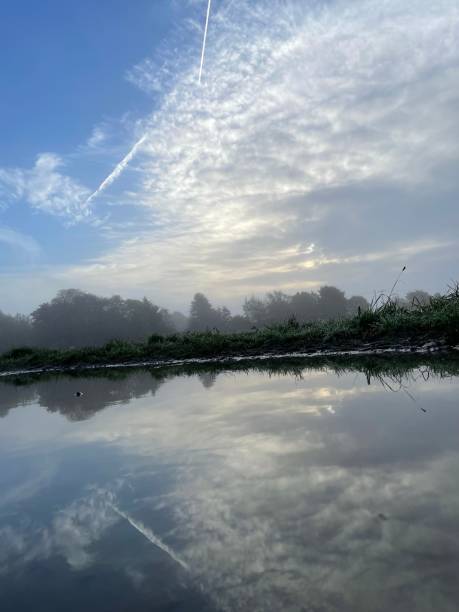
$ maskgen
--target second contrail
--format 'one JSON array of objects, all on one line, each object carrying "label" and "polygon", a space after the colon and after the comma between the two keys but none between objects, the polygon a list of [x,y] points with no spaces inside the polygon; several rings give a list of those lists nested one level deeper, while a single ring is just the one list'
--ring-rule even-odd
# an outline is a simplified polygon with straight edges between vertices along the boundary
[{"label": "second contrail", "polygon": [[147,134],[144,134],[134,145],[126,156],[121,160],[110,174],[100,185],[88,198],[85,203],[88,204],[103,191],[112,183],[116,180],[136,154],[138,150],[145,140],[146,140]]},{"label": "second contrail", "polygon": [[199,84],[201,84],[202,73],[204,62],[206,45],[208,28],[209,21],[210,17],[211,5],[211,0],[209,0],[208,5],[206,20],[204,34],[202,50],[200,67],[199,76]]},{"label": "second contrail", "polygon": [[[86,200],[86,204],[89,204],[117,179],[122,173],[135,156],[140,147],[142,146],[146,139],[148,134],[146,132],[133,146],[124,158],[118,163],[114,169],[103,181],[99,186]],[[201,84],[202,73],[204,62],[207,37],[211,8],[211,0],[209,0],[208,4],[202,50],[199,74],[199,84]]]}]

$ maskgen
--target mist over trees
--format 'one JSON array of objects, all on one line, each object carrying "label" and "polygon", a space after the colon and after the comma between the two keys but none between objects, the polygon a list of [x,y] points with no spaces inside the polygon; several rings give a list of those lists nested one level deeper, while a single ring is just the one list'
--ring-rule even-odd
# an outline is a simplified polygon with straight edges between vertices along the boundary
[{"label": "mist over trees", "polygon": [[369,302],[362,296],[354,296],[347,300],[344,292],[333,286],[323,286],[317,292],[298,292],[291,296],[279,291],[268,293],[264,300],[253,297],[245,300],[243,307],[244,313],[253,326],[259,327],[294,318],[299,323],[303,323],[321,320],[334,319],[352,316],[357,313],[359,306],[362,311],[369,308]]},{"label": "mist over trees", "polygon": [[215,329],[225,332],[231,332],[248,331],[251,327],[250,321],[245,317],[238,315],[232,316],[228,308],[224,307],[218,308],[214,308],[206,297],[201,293],[196,293],[191,303],[188,329],[191,331],[203,331]]},{"label": "mist over trees", "polygon": [[32,322],[37,344],[59,348],[70,346],[79,347],[105,343],[112,339],[142,341],[153,333],[165,334],[175,331],[167,313],[145,298],[143,300],[123,299],[117,295],[110,298],[100,297],[74,289],[70,289],[59,292],[51,302],[43,304],[31,314]]},{"label": "mist over trees", "polygon": [[[308,322],[353,316],[369,308],[369,302],[362,296],[346,297],[344,291],[332,286],[323,286],[316,292],[298,292],[292,295],[277,291],[267,293],[264,298],[254,297],[246,298],[242,306],[243,314],[233,315],[226,306],[215,307],[203,293],[196,293],[191,302],[189,316],[177,311],[171,313],[148,300],[124,299],[117,295],[107,298],[74,289],[61,290],[51,301],[42,304],[27,317],[22,315],[11,316],[0,312],[0,352],[22,346],[37,346],[55,348],[94,346],[101,345],[113,340],[144,342],[151,335],[213,330],[224,332],[243,332],[294,319],[300,324]],[[431,296],[425,290],[410,291],[405,298],[396,297],[398,303],[408,308],[428,304]]]},{"label": "mist over trees", "polygon": [[32,344],[32,326],[29,318],[21,315],[12,316],[5,314],[0,311],[0,352],[7,350],[16,346],[22,346]]},{"label": "mist over trees", "polygon": [[131,341],[143,341],[153,333],[166,334],[176,331],[169,313],[153,304],[145,298],[143,300],[123,299],[117,295],[110,298],[104,298],[75,289],[61,290],[54,299],[41,305],[28,317],[0,315],[0,352],[13,347],[28,345],[55,348],[94,346],[104,344],[113,339]]}]

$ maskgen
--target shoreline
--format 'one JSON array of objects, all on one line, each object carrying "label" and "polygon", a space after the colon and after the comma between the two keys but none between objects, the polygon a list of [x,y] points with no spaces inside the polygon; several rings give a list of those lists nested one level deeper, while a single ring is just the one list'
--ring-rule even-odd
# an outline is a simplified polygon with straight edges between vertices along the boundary
[{"label": "shoreline", "polygon": [[327,359],[352,359],[379,357],[415,357],[426,356],[459,357],[459,345],[454,346],[446,343],[442,339],[437,341],[432,340],[421,343],[412,343],[401,341],[392,343],[384,342],[363,343],[352,346],[312,347],[308,350],[279,351],[275,350],[253,351],[229,354],[218,354],[211,356],[172,358],[174,357],[163,357],[140,359],[128,359],[110,360],[93,363],[81,361],[73,364],[58,363],[38,365],[34,367],[19,367],[4,370],[0,361],[0,379],[15,376],[39,374],[79,373],[87,371],[135,368],[162,368],[186,366],[228,366],[263,362],[300,359],[305,361]]}]

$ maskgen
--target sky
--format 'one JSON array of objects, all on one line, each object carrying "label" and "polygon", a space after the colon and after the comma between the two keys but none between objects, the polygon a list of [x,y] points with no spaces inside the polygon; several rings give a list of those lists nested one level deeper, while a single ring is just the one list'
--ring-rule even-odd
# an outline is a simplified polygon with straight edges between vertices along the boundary
[{"label": "sky", "polygon": [[371,299],[376,292],[389,290],[403,266],[408,266],[399,284],[401,292],[422,288],[434,293],[458,279],[459,176],[459,2],[455,0],[228,0],[213,0],[201,85],[198,81],[207,0],[66,0],[2,0],[0,12],[0,310],[28,313],[61,289],[73,287],[107,296],[147,297],[159,305],[187,312],[193,293],[201,290],[217,305],[225,304],[237,312],[245,296],[260,295],[274,289],[291,293],[330,284]]}]

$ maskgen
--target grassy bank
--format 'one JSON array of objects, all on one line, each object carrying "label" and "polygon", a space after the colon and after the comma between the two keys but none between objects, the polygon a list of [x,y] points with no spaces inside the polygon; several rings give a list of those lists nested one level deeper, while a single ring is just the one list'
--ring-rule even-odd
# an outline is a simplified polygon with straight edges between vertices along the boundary
[{"label": "grassy bank", "polygon": [[294,319],[286,323],[244,333],[225,334],[216,331],[176,334],[165,336],[154,335],[145,343],[128,343],[115,340],[101,347],[59,350],[30,348],[24,347],[14,349],[0,356],[0,370],[10,370],[55,367],[68,367],[176,359],[213,358],[295,352],[312,352],[320,350],[348,350],[380,348],[418,348],[432,341],[448,348],[459,344],[459,287],[455,287],[443,296],[433,297],[428,305],[414,305],[409,309],[399,306],[389,299],[352,318],[299,324]]}]

